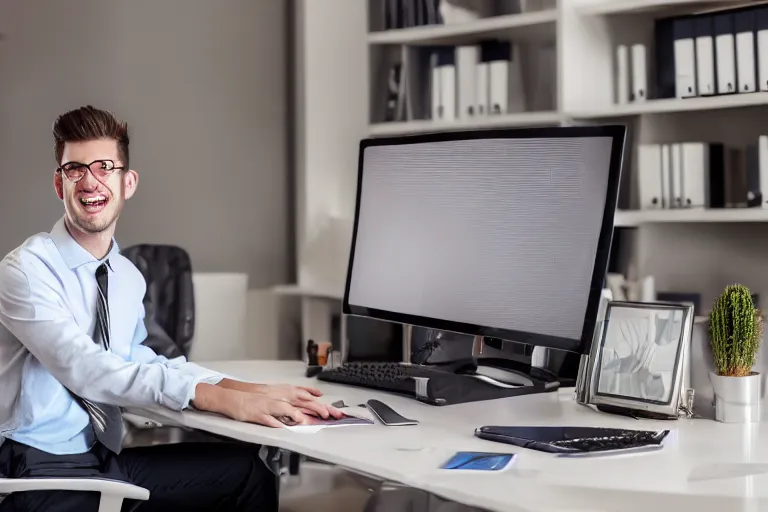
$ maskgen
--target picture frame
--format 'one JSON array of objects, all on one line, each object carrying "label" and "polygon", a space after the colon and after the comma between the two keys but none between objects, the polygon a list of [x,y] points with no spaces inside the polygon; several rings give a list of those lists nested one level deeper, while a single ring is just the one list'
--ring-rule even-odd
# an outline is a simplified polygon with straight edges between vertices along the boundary
[{"label": "picture frame", "polygon": [[690,407],[687,396],[689,385],[689,358],[695,308],[690,303],[611,301],[606,306],[604,315],[590,351],[586,403],[607,411],[640,416],[677,418],[682,410]]}]

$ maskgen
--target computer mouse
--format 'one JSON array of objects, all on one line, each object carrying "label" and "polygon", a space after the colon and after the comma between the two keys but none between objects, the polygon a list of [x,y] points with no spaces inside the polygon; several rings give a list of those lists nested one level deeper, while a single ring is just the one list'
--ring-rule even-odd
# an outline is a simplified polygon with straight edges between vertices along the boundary
[{"label": "computer mouse", "polygon": [[528,376],[515,372],[491,366],[484,366],[479,364],[475,373],[480,376],[482,376],[507,384],[522,386],[533,385],[533,380]]}]

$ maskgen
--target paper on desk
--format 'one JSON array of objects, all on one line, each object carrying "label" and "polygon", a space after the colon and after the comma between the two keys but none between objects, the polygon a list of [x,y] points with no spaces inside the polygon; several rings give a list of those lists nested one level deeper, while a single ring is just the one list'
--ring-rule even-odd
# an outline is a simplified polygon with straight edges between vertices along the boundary
[{"label": "paper on desk", "polygon": [[375,423],[371,419],[366,417],[362,412],[352,412],[345,411],[345,416],[340,419],[334,419],[332,418],[326,419],[311,417],[310,424],[287,426],[285,428],[292,431],[303,433],[314,433],[327,428],[342,427],[360,425],[371,425]]}]

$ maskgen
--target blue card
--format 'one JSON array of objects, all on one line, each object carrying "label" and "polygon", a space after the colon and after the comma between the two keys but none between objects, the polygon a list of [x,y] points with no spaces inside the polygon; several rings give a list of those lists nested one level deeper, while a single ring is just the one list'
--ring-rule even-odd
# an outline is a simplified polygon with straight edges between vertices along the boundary
[{"label": "blue card", "polygon": [[483,452],[458,452],[440,467],[441,469],[458,470],[493,471],[499,471],[504,469],[511,463],[515,456],[514,454],[495,453]]}]

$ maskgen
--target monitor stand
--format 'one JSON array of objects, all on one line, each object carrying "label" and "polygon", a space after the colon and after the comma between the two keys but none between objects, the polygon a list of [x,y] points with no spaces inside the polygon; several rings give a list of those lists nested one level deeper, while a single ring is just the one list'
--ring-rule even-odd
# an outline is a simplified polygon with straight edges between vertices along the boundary
[{"label": "monitor stand", "polygon": [[[425,366],[447,369],[461,375],[471,376],[500,389],[508,390],[504,393],[509,396],[555,391],[561,386],[556,374],[544,368],[533,366],[532,346],[475,335],[472,339],[472,352],[462,359],[435,364],[426,363]],[[403,357],[405,363],[411,363],[413,326],[405,324],[403,335]]]}]

